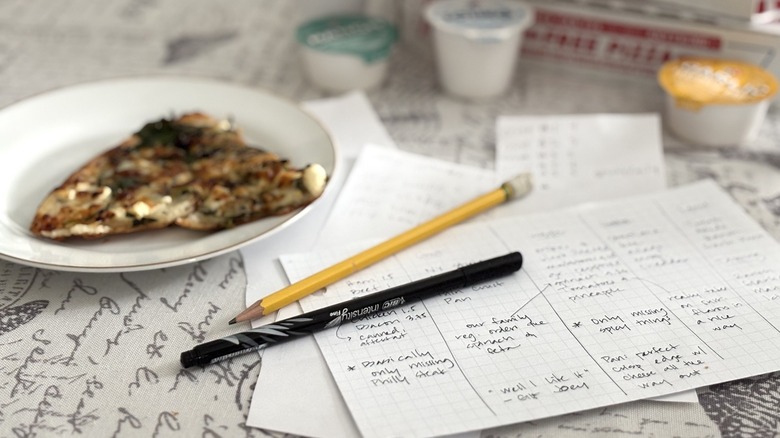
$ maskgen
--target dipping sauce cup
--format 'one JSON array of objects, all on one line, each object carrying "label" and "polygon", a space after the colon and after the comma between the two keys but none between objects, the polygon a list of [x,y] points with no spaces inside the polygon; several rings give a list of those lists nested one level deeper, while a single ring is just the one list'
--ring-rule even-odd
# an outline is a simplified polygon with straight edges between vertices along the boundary
[{"label": "dipping sauce cup", "polygon": [[686,57],[666,62],[658,72],[658,81],[666,93],[665,121],[673,133],[682,139],[700,145],[721,147],[744,145],[754,140],[766,115],[771,99],[779,89],[777,79],[769,72],[756,65],[742,61],[692,57]]}]

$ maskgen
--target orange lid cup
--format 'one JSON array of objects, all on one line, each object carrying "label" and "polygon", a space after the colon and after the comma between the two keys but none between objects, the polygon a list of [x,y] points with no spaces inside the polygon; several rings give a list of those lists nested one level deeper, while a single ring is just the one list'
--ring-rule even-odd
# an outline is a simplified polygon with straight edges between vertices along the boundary
[{"label": "orange lid cup", "polygon": [[771,73],[756,65],[740,61],[706,58],[686,57],[664,63],[658,73],[658,81],[667,93],[676,101],[677,105],[694,110],[708,104],[750,104],[771,98],[778,90],[778,81]]},{"label": "orange lid cup", "polygon": [[778,92],[778,81],[771,73],[756,65],[740,61],[708,58],[686,57],[664,63],[658,73],[658,81],[666,93],[664,122],[667,127],[680,138],[692,143],[709,146],[739,146],[751,143],[758,135],[772,98]]}]

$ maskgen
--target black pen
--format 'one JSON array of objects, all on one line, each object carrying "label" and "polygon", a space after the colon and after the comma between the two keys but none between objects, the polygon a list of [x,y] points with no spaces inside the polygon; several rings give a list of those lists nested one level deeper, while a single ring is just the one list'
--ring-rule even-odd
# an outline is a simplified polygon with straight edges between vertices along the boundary
[{"label": "black pen", "polygon": [[312,332],[337,326],[345,322],[402,305],[412,300],[464,287],[513,273],[521,268],[523,259],[519,252],[513,252],[508,254],[469,265],[447,272],[327,307],[216,340],[197,345],[191,350],[181,353],[180,359],[182,366],[186,368],[197,365],[206,365],[228,359],[235,356],[264,348],[270,345],[308,334]]}]

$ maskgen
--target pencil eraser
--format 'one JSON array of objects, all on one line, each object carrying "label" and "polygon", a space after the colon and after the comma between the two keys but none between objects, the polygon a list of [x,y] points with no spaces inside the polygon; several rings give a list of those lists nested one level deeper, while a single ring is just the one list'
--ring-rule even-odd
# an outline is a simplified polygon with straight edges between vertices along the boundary
[{"label": "pencil eraser", "polygon": [[507,198],[512,199],[524,196],[531,191],[533,187],[531,173],[522,173],[507,181],[502,186],[507,193]]}]

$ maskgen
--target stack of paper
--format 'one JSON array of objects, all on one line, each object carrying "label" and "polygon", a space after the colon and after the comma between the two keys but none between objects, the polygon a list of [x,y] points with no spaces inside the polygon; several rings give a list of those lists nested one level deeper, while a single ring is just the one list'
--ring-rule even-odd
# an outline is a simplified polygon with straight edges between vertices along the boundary
[{"label": "stack of paper", "polygon": [[[364,436],[437,436],[483,429],[656,396],[775,371],[780,360],[780,352],[774,347],[780,328],[777,300],[780,282],[780,246],[710,180],[674,190],[567,210],[457,226],[329,287],[326,293],[300,300],[305,311],[312,310],[478,261],[519,250],[526,256],[523,269],[512,276],[453,291],[345,323],[334,329],[314,334],[356,423]],[[354,247],[342,247],[281,258],[291,281],[297,281],[354,253]]]},{"label": "stack of paper", "polygon": [[[564,117],[524,117],[502,118],[498,125],[498,136],[496,172],[473,168],[419,156],[384,147],[364,146],[352,172],[341,190],[323,229],[318,246],[336,251],[343,242],[385,238],[409,228],[493,188],[508,175],[530,170],[538,174],[537,189],[527,200],[497,208],[481,219],[512,216],[531,210],[542,211],[581,202],[607,199],[664,189],[664,176],[658,117],[654,115],[593,115]],[[248,423],[252,426],[311,436],[359,436],[351,411],[343,404],[338,387],[314,342],[309,338],[273,347],[263,353],[263,370],[258,381]],[[246,297],[249,304],[276,289],[273,283]],[[314,294],[307,305],[318,307],[337,294]],[[353,121],[356,113],[333,111],[338,102],[334,100],[322,105],[330,109],[330,114],[340,114]],[[278,255],[306,251],[315,246],[313,237],[307,246],[274,252]],[[280,310],[279,319],[292,316],[301,310],[296,306]],[[387,287],[410,279],[400,275],[381,285]],[[484,422],[460,429],[465,430],[505,423]],[[249,283],[261,283],[260,279],[249,272]],[[264,272],[261,284],[268,285],[268,272]],[[245,252],[250,267],[257,264]],[[307,393],[307,399],[295,398],[296,394]],[[555,411],[547,411],[540,416],[554,415]],[[336,253],[335,257],[346,257],[345,253]],[[358,111],[374,113],[364,107]],[[414,433],[424,433],[425,427]],[[319,252],[317,257],[328,257]]]}]

